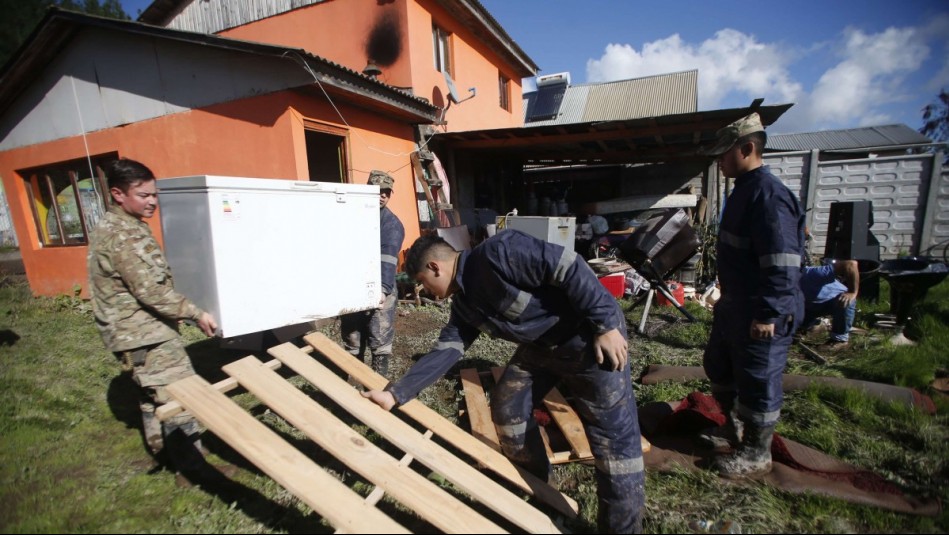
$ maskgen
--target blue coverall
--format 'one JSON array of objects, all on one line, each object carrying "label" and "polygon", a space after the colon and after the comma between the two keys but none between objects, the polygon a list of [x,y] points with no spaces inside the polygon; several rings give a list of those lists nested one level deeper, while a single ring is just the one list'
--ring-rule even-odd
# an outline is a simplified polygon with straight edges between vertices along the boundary
[{"label": "blue coverall", "polygon": [[346,350],[357,358],[361,358],[367,345],[372,355],[372,369],[385,377],[388,373],[388,362],[391,355],[394,338],[394,327],[398,296],[395,280],[399,254],[404,238],[404,227],[396,215],[386,207],[380,209],[381,283],[384,299],[381,308],[341,315],[341,334]]},{"label": "blue coverall", "polygon": [[805,316],[803,322],[803,327],[808,328],[817,324],[822,316],[830,315],[832,319],[832,325],[830,340],[838,342],[847,342],[855,318],[856,300],[852,301],[846,306],[841,305],[837,298],[842,294],[848,292],[848,288],[837,279],[834,265],[829,264],[818,266],[806,267],[802,273],[801,286],[805,302]]},{"label": "blue coverall", "polygon": [[[793,334],[804,318],[804,304],[799,283],[801,272],[804,237],[804,213],[797,198],[765,165],[737,177],[723,214],[717,244],[717,259],[722,296],[715,306],[712,330],[703,363],[715,398],[737,394],[737,413],[743,419],[759,427],[773,426],[778,421],[783,400],[782,376]],[[751,339],[750,328],[753,319],[774,325],[774,337],[769,340]]]},{"label": "blue coverall", "polygon": [[452,297],[451,315],[433,350],[420,359],[401,379],[387,387],[401,405],[449,371],[482,332],[520,345],[492,393],[492,413],[505,455],[543,479],[548,477],[549,465],[533,415],[533,405],[562,379],[573,395],[595,457],[599,504],[598,521],[600,532],[628,533],[641,531],[641,511],[644,501],[644,471],[637,410],[631,382],[629,361],[620,371],[609,371],[608,360],[602,366],[596,363],[593,343],[595,335],[616,329],[626,336],[625,319],[617,303],[598,280],[585,261],[573,251],[514,230],[505,230],[469,251],[460,252],[455,279],[459,289]]}]

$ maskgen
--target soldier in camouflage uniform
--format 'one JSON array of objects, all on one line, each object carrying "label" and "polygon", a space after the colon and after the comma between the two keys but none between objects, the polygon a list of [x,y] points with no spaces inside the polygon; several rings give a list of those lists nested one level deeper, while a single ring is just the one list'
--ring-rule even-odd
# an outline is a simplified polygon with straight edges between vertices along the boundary
[{"label": "soldier in camouflage uniform", "polygon": [[346,350],[360,360],[367,345],[372,355],[372,369],[383,376],[387,376],[394,338],[394,325],[398,298],[398,294],[395,280],[399,253],[404,239],[404,227],[398,218],[387,206],[392,194],[394,183],[393,177],[383,171],[372,170],[367,184],[380,186],[380,235],[381,257],[381,284],[383,293],[379,308],[348,314],[341,316],[341,334]]},{"label": "soldier in camouflage uniform", "polygon": [[213,336],[217,326],[214,318],[174,290],[171,272],[162,251],[144,220],[153,216],[157,205],[157,191],[155,177],[147,167],[133,160],[124,159],[111,162],[105,170],[113,203],[91,235],[88,262],[93,311],[96,323],[107,349],[111,350],[142,390],[141,409],[146,443],[156,458],[160,453],[177,471],[200,467],[202,460],[198,423],[187,411],[160,423],[155,416],[156,407],[171,401],[164,387],[175,381],[195,374],[178,331],[178,320],[193,320],[207,336]]}]

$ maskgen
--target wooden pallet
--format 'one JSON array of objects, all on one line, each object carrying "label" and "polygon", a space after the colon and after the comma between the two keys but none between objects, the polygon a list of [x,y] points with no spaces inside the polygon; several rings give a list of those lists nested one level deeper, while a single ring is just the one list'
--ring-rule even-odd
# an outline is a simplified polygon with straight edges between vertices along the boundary
[{"label": "wooden pallet", "polygon": [[[557,389],[553,388],[542,401],[556,426],[539,426],[550,464],[561,464],[594,459],[580,416]],[[474,436],[497,451],[500,451],[499,439],[491,414],[481,377],[487,373],[468,368],[460,370],[460,377],[464,393],[469,422]],[[504,372],[504,367],[494,367],[489,371],[494,383],[498,380]],[[652,445],[645,439],[641,438],[643,452],[648,451]]]},{"label": "wooden pallet", "polygon": [[[398,409],[428,429],[421,432],[396,415],[380,409],[320,361],[331,361],[367,388],[381,388],[388,382],[325,336],[317,333],[306,336],[306,348],[286,343],[267,350],[275,360],[264,363],[252,355],[221,368],[231,377],[212,386],[198,375],[170,384],[167,390],[175,401],[160,408],[157,415],[163,419],[186,410],[243,456],[314,510],[339,531],[373,533],[408,533],[406,529],[373,505],[386,493],[437,529],[449,533],[492,533],[505,532],[499,525],[408,466],[414,461],[437,473],[459,490],[520,530],[532,533],[559,533],[551,518],[474,466],[480,464],[570,518],[577,517],[577,503],[514,465],[504,457],[416,400],[408,403]],[[377,488],[364,499],[261,422],[245,411],[223,393],[241,386],[317,444]],[[282,366],[289,367],[337,405],[405,453],[400,460],[388,454],[273,370]],[[476,461],[462,458],[430,439],[433,434]]]}]

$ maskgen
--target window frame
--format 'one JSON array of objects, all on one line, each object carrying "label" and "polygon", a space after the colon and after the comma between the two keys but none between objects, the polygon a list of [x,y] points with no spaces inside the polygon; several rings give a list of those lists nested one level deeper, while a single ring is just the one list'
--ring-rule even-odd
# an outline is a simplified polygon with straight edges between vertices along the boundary
[{"label": "window frame", "polygon": [[[88,246],[91,232],[95,225],[111,204],[111,196],[109,192],[103,166],[106,162],[118,158],[117,152],[101,154],[87,158],[81,158],[48,164],[16,171],[25,184],[30,205],[30,209],[41,247],[63,247]],[[60,199],[63,191],[72,188],[72,200],[78,225],[68,225]],[[93,207],[83,203],[80,183],[90,179],[95,198]],[[82,169],[88,170],[90,159],[93,163],[95,176],[80,179]],[[79,230],[69,235],[68,230]],[[45,212],[45,221],[41,214],[41,210]],[[54,226],[49,225],[52,216]],[[61,185],[58,195],[56,188]]]},{"label": "window frame", "polygon": [[[326,135],[340,138],[337,150],[337,158],[340,166],[339,173],[339,183],[355,183],[353,180],[353,169],[351,160],[350,139],[350,134],[349,130],[332,124],[305,117],[303,119],[303,129],[305,139],[307,132],[312,132],[316,134]],[[312,156],[307,148],[305,148],[307,160],[308,174],[311,167],[310,160]],[[310,181],[314,180],[311,176],[307,176]]]},{"label": "window frame", "polygon": [[454,77],[453,61],[452,54],[453,50],[452,43],[452,34],[440,26],[433,22],[432,24],[433,52],[434,67],[437,72],[444,72]]},{"label": "window frame", "polygon": [[509,112],[512,112],[511,91],[511,79],[506,76],[500,71],[498,71],[499,89],[499,104],[501,108]]}]

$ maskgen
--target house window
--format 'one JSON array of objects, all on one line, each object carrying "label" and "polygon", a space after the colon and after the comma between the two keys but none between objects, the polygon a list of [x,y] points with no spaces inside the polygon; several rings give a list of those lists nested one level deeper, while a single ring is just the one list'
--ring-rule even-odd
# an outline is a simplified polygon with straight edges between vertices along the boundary
[{"label": "house window", "polygon": [[115,152],[90,158],[95,176],[90,176],[90,161],[85,158],[18,171],[25,183],[31,202],[34,219],[42,246],[61,246],[84,245],[88,243],[89,234],[105,211],[109,196],[106,178],[102,169],[106,163],[118,157]]},{"label": "house window", "polygon": [[451,53],[450,38],[451,34],[439,27],[433,24],[432,28],[434,52],[434,66],[437,71],[447,73],[453,76],[451,61]]},{"label": "house window", "polygon": [[347,183],[350,172],[347,145],[348,135],[347,131],[335,126],[304,118],[304,128],[307,162],[310,181],[341,183]]},{"label": "house window", "polygon": [[499,72],[499,103],[501,108],[508,111],[511,111],[510,91],[511,84],[511,80],[503,74]]}]

